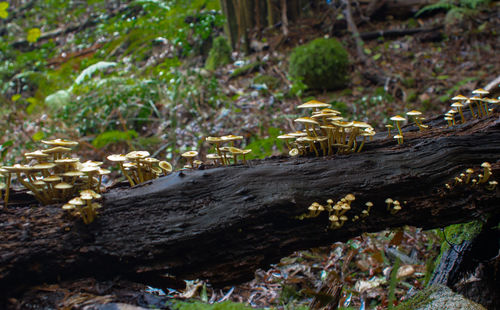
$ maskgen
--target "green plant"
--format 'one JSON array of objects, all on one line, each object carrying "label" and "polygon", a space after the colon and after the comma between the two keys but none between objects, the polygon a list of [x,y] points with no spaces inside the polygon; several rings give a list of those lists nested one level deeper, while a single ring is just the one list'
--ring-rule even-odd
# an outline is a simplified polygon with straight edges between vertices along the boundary
[{"label": "green plant", "polygon": [[210,304],[204,303],[199,301],[189,302],[181,301],[177,302],[177,301],[173,303],[172,309],[177,310],[247,310],[256,309],[243,305],[245,304],[230,302],[232,301],[225,301],[220,303]]},{"label": "green plant", "polygon": [[345,87],[349,81],[348,69],[349,65],[348,53],[337,39],[330,39],[320,38],[308,43],[297,47],[292,52],[289,59],[289,73],[293,78],[302,77],[305,84],[312,89],[337,89]]},{"label": "green plant", "polygon": [[418,11],[415,16],[417,17],[425,13],[432,11],[439,10],[443,10],[447,12],[445,19],[445,23],[449,24],[455,21],[461,20],[466,16],[470,16],[477,12],[480,7],[486,7],[490,2],[490,0],[440,0],[439,2],[432,4],[426,6]]},{"label": "green plant", "polygon": [[208,70],[214,70],[221,66],[222,66],[231,62],[231,48],[226,38],[221,36],[215,39],[211,48],[207,59],[205,63],[205,68]]}]

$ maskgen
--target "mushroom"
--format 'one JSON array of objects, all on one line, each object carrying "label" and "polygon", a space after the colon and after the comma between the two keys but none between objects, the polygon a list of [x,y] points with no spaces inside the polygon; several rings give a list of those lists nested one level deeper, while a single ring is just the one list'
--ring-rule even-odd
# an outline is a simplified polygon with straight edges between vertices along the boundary
[{"label": "mushroom", "polygon": [[69,203],[68,204],[74,205],[78,210],[82,219],[85,224],[89,224],[90,223],[87,214],[82,207],[86,205],[85,201],[83,200],[79,197],[76,197],[67,202]]},{"label": "mushroom", "polygon": [[164,175],[167,175],[173,171],[172,165],[166,161],[160,161],[158,165],[161,169]]},{"label": "mushroom", "polygon": [[220,144],[224,141],[219,137],[207,137],[206,140],[208,142],[215,145],[218,156],[219,156],[222,163],[224,165],[226,164],[223,157],[220,148]]},{"label": "mushroom", "polygon": [[494,181],[489,181],[489,185],[485,188],[488,190],[493,191],[496,187],[498,183],[497,181],[493,180]]},{"label": "mushroom", "polygon": [[369,201],[365,203],[366,208],[367,206],[366,212],[367,210],[368,214],[373,206],[373,203],[370,201]]},{"label": "mushroom", "polygon": [[394,203],[394,206],[390,212],[390,213],[394,215],[395,214],[401,210],[401,206],[399,202],[399,201],[396,200],[392,203]]},{"label": "mushroom", "polygon": [[294,148],[289,151],[289,155],[292,157],[296,157],[295,156],[299,155],[299,150],[296,148]]},{"label": "mushroom", "polygon": [[391,206],[394,201],[393,199],[389,198],[388,197],[385,201],[385,202],[387,205],[387,210],[388,212],[391,208]]},{"label": "mushroom", "polygon": [[318,136],[318,134],[315,129],[314,127],[315,125],[319,126],[320,124],[315,120],[310,117],[303,117],[296,119],[293,121],[304,124],[305,128],[306,128],[306,132],[308,136],[312,136],[310,134],[311,129],[314,134],[313,136]]},{"label": "mushroom", "polygon": [[391,129],[395,127],[394,126],[390,124],[388,124],[384,126],[388,129],[388,138],[392,137],[391,136]]},{"label": "mushroom", "polygon": [[141,160],[145,158],[150,156],[150,153],[146,151],[133,151],[125,155],[128,160],[135,162],[137,166],[137,171],[139,180],[139,184],[144,182],[143,169],[141,164]]},{"label": "mushroom", "polygon": [[214,165],[216,166],[218,165],[218,161],[220,160],[222,165],[222,160],[221,156],[220,156],[216,154],[207,154],[206,158],[212,160],[213,160]]},{"label": "mushroom", "polygon": [[43,152],[47,154],[51,154],[53,156],[53,160],[56,160],[61,158],[63,154],[71,151],[71,148],[69,148],[61,146],[55,146],[55,147],[43,150]]},{"label": "mushroom", "polygon": [[475,171],[471,168],[467,168],[469,169],[466,169],[466,173],[467,175],[465,183],[468,184],[470,181],[471,177],[474,172]]},{"label": "mushroom", "polygon": [[134,186],[134,183],[132,179],[129,174],[128,174],[124,168],[123,164],[127,159],[128,158],[124,155],[120,154],[116,154],[112,155],[109,155],[107,158],[109,161],[116,162],[119,164],[120,169],[123,174],[127,179],[129,182],[130,186]]},{"label": "mushroom", "polygon": [[483,162],[481,165],[484,171],[483,175],[478,182],[478,184],[484,183],[488,181],[488,180],[491,175],[491,164],[487,162]]},{"label": "mushroom", "polygon": [[99,168],[98,173],[98,183],[97,187],[98,193],[101,193],[101,191],[102,177],[111,173],[111,171],[107,169]]},{"label": "mushroom", "polygon": [[317,110],[320,108],[328,108],[332,105],[315,100],[311,100],[307,102],[296,107],[299,109],[314,108],[312,109]]},{"label": "mushroom", "polygon": [[397,139],[398,143],[399,144],[403,144],[403,136],[398,134],[399,135],[395,135],[394,138],[395,139]]},{"label": "mushroom", "polygon": [[55,185],[54,186],[55,189],[61,190],[61,194],[60,196],[61,198],[65,198],[67,196],[65,191],[74,187],[70,184],[65,182],[62,182]]},{"label": "mushroom", "polygon": [[1,169],[0,167],[0,173],[4,175],[6,179],[5,185],[6,185],[5,191],[4,206],[6,209],[8,203],[10,190],[11,180],[11,172],[6,169],[5,170],[3,166]]},{"label": "mushroom", "polygon": [[464,115],[462,111],[462,109],[465,105],[459,102],[455,102],[450,106],[457,109],[461,117],[461,121],[463,125],[466,121]]},{"label": "mushroom", "polygon": [[[392,117],[391,116],[390,120],[394,121],[398,130],[399,134],[399,135],[403,136],[403,134],[400,125],[401,121],[402,122],[407,120],[403,117],[399,115],[396,115]],[[402,141],[402,138],[401,139]]]},{"label": "mushroom", "polygon": [[406,115],[413,117],[414,120],[416,125],[417,125],[420,131],[422,131],[426,128],[423,127],[423,124],[420,123],[420,118],[419,118],[422,114],[422,112],[416,110],[412,110],[408,112],[407,111]]},{"label": "mushroom", "polygon": [[92,183],[94,175],[96,175],[100,169],[99,166],[89,165],[84,165],[80,171],[86,174],[87,178],[88,189],[93,189],[94,185]]},{"label": "mushroom", "polygon": [[287,145],[288,150],[290,151],[292,149],[290,145],[289,140],[294,139],[295,139],[295,137],[291,135],[287,134],[283,134],[285,135],[281,135],[277,136],[277,139],[284,140],[286,145]]}]

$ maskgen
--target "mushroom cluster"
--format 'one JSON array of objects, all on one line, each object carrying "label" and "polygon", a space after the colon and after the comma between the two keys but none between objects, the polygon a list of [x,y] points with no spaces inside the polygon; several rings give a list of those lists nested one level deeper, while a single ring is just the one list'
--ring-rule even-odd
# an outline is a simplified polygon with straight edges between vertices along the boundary
[{"label": "mushroom cluster", "polygon": [[122,173],[127,179],[131,187],[132,186],[157,178],[161,175],[166,175],[172,172],[173,169],[170,163],[150,157],[150,153],[146,151],[133,151],[125,155],[121,154],[115,154],[107,156],[107,160],[118,164]]},{"label": "mushroom cluster", "polygon": [[[231,157],[233,161],[232,164],[238,164],[238,156],[240,156],[242,164],[246,164],[247,162],[245,156],[250,153],[252,149],[242,149],[235,147],[235,142],[243,140],[243,136],[239,136],[230,134],[232,135],[220,136],[221,137],[209,136],[204,140],[209,143],[214,145],[215,149],[214,153],[207,154],[206,158],[213,161],[214,166],[227,165],[231,164]],[[228,142],[231,146],[220,146]]]},{"label": "mushroom cluster", "polygon": [[[295,122],[304,125],[303,131],[297,131],[281,135],[276,138],[284,140],[288,148],[290,156],[305,155],[314,153],[315,156],[336,154],[346,154],[352,152],[360,152],[365,144],[366,139],[374,136],[375,132],[372,126],[364,122],[356,121],[345,121],[340,112],[331,108],[330,104],[324,103],[316,100],[312,100],[300,105],[296,107],[299,109],[312,109],[311,116],[301,117],[294,120]],[[358,144],[357,138],[363,136],[362,142]]]},{"label": "mushroom cluster", "polygon": [[387,211],[394,215],[402,209],[401,204],[398,200],[393,200],[392,198],[388,198],[384,201],[387,205]]},{"label": "mushroom cluster", "polygon": [[486,97],[489,93],[487,90],[480,88],[472,91],[472,97],[467,97],[460,94],[452,98],[451,109],[444,115],[444,119],[448,122],[448,127],[452,127],[456,124],[455,115],[457,112],[460,116],[460,120],[462,124],[466,122],[465,117],[463,113],[463,108],[469,107],[471,114],[473,118],[480,118],[485,116],[489,116],[492,110],[490,109],[488,104],[500,104],[500,100],[494,98],[490,98]]},{"label": "mushroom cluster", "polygon": [[336,229],[341,228],[348,218],[345,214],[351,209],[351,203],[355,200],[355,196],[352,194],[348,194],[334,204],[332,199],[328,199],[326,205],[322,205],[317,202],[313,202],[308,208],[308,213],[298,216],[298,219],[312,218],[318,216],[324,211],[328,212],[328,218],[330,222],[329,229]]},{"label": "mushroom cluster", "polygon": [[99,199],[100,199],[101,195],[90,189],[80,191],[79,197],[75,197],[70,200],[62,206],[62,209],[67,211],[73,216],[80,216],[85,224],[89,224],[93,222],[97,215],[97,209],[102,208],[101,204],[93,201]]},{"label": "mushroom cluster", "polygon": [[491,165],[489,162],[484,162],[481,164],[482,172],[476,174],[474,168],[468,168],[457,176],[453,178],[451,182],[445,184],[446,189],[451,190],[458,186],[462,185],[466,185],[470,186],[474,188],[480,185],[480,184],[484,184],[487,190],[494,190],[498,182],[494,180],[490,180],[491,176],[492,176]]},{"label": "mushroom cluster", "polygon": [[100,192],[102,177],[110,172],[109,170],[100,168],[101,162],[97,162],[89,161],[81,163],[80,159],[71,155],[72,147],[78,146],[78,142],[60,139],[53,140],[42,140],[41,142],[49,146],[49,148],[23,154],[28,164],[16,164],[12,166],[3,166],[0,171],[6,178],[5,206],[7,206],[9,198],[9,190],[13,174],[17,178],[18,182],[28,189],[30,194],[34,195],[37,200],[43,204],[50,204],[64,201],[81,190],[88,189],[94,190]]}]

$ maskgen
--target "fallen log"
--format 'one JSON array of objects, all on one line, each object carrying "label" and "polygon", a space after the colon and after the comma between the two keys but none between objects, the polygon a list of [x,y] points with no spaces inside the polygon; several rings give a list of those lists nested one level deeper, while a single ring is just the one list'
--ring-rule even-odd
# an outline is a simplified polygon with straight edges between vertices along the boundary
[{"label": "fallen log", "polygon": [[[381,133],[359,153],[317,158],[310,157],[302,158],[274,157],[244,165],[194,170],[184,170],[132,188],[121,187],[110,190],[104,197],[102,213],[91,225],[85,225],[63,213],[59,206],[12,205],[0,212],[0,288],[4,295],[37,283],[90,276],[108,279],[118,275],[128,279],[162,287],[172,284],[173,279],[205,278],[216,286],[250,279],[256,269],[275,262],[295,250],[330,244],[367,232],[405,225],[413,225],[427,229],[479,218],[488,213],[498,213],[499,193],[497,188],[489,190],[483,185],[453,185],[454,178],[469,167],[480,173],[480,164],[485,161],[492,163],[493,178],[500,173],[500,121],[497,114],[448,129],[438,119],[429,123],[433,128],[421,133],[413,126],[407,126],[404,145],[398,145]],[[328,199],[338,200],[351,192],[356,198],[346,215],[350,218],[340,229],[327,229],[329,223],[326,213],[314,218],[299,220],[298,216],[306,212],[312,202],[324,203]],[[402,210],[395,214],[388,212],[384,200],[389,197],[401,201]],[[353,215],[360,215],[368,200],[375,204],[367,218],[352,223]]]}]

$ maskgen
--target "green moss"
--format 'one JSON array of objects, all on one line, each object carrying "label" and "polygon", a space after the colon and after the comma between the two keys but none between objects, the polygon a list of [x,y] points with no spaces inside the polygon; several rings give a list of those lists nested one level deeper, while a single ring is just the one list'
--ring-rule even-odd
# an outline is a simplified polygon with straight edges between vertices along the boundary
[{"label": "green moss", "polygon": [[430,287],[423,289],[425,290],[420,291],[411,298],[409,300],[405,301],[397,306],[392,309],[394,310],[412,310],[426,305],[433,301],[431,297],[431,295],[437,291],[438,291],[439,287],[440,286],[432,286]]},{"label": "green moss", "polygon": [[214,70],[223,65],[227,64],[231,62],[231,48],[226,38],[221,36],[214,39],[213,45],[206,60],[205,65],[206,70]]},{"label": "green moss", "polygon": [[289,74],[295,78],[303,78],[303,82],[311,89],[339,89],[345,87],[349,81],[348,71],[349,65],[348,53],[337,39],[329,39],[319,38],[308,43],[297,47],[292,52],[289,59]]},{"label": "green moss", "polygon": [[484,223],[480,221],[470,221],[472,222],[451,225],[445,228],[443,233],[446,238],[447,239],[442,241],[440,253],[436,260],[434,265],[437,267],[444,253],[451,249],[449,243],[458,245],[465,241],[473,240],[481,231]]},{"label": "green moss", "polygon": [[172,309],[179,310],[249,310],[254,309],[243,304],[227,301],[220,303],[212,304],[208,304],[201,302],[197,301],[195,302],[177,302],[173,305]]},{"label": "green moss", "polygon": [[263,64],[262,62],[254,62],[245,65],[241,67],[236,69],[231,73],[230,78],[236,78],[236,77],[245,75],[253,72],[260,68]]}]

